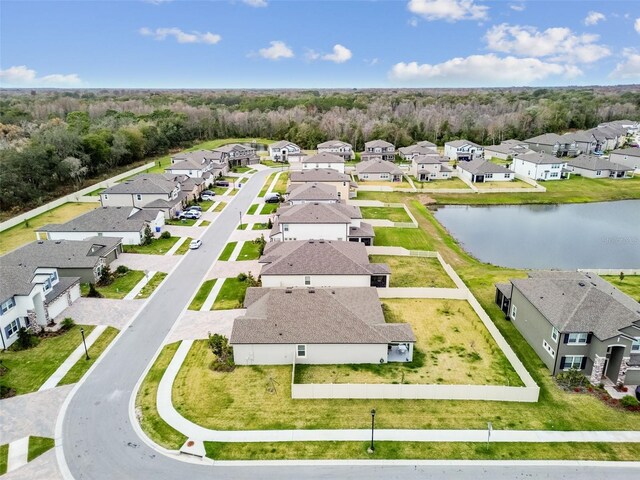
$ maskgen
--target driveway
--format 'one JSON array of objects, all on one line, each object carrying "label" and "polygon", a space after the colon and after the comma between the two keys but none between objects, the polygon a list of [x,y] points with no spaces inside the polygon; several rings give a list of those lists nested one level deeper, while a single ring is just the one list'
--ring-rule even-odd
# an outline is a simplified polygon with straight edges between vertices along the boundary
[{"label": "driveway", "polygon": [[207,279],[224,278],[232,278],[236,277],[241,273],[246,273],[250,272],[257,278],[260,272],[261,267],[257,260],[252,261],[239,261],[229,262],[219,261],[215,263],[207,274]]},{"label": "driveway", "polygon": [[100,298],[79,298],[69,307],[62,312],[55,320],[57,323],[67,317],[72,317],[77,324],[96,325],[106,325],[121,329],[133,316],[143,304],[145,300],[123,300]]},{"label": "driveway", "polygon": [[173,269],[182,256],[151,255],[141,254],[124,253],[111,263],[111,270],[113,271],[120,265],[124,265],[134,270],[146,271],[159,271],[167,273]]},{"label": "driveway", "polygon": [[200,238],[205,231],[206,227],[185,226],[171,225],[165,225],[165,230],[170,232],[172,236],[183,237]]},{"label": "driveway", "polygon": [[233,310],[207,311],[194,311],[188,310],[179,322],[175,329],[168,338],[166,343],[172,343],[176,341],[184,340],[207,339],[209,333],[217,333],[230,337],[234,319],[245,314],[246,309],[235,309]]}]

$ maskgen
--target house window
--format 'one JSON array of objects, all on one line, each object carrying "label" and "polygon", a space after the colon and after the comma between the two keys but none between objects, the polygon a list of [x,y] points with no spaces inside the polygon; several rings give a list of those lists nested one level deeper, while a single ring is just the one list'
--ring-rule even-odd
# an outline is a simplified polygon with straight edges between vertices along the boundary
[{"label": "house window", "polygon": [[287,224],[283,224],[283,230],[284,232],[288,232],[289,230],[289,225]]},{"label": "house window", "polygon": [[0,305],[0,315],[2,315],[14,307],[16,306],[15,301],[13,297],[11,297],[11,298],[4,302]]},{"label": "house window", "polygon": [[304,284],[307,285],[311,285],[311,280],[310,276],[305,276],[304,280]]},{"label": "house window", "polygon": [[559,335],[559,334],[558,330],[554,327],[552,329],[552,334],[551,334],[553,341],[555,341],[557,343]]},{"label": "house window", "polygon": [[634,352],[640,352],[640,337],[635,337],[635,340],[632,342],[631,347],[631,351]]},{"label": "house window", "polygon": [[107,200],[108,198],[108,194],[104,194],[104,199]]},{"label": "house window", "polygon": [[306,345],[297,345],[297,357],[300,358],[305,358],[306,356]]},{"label": "house window", "polygon": [[516,319],[517,311],[517,307],[514,305],[512,305],[511,312],[511,318],[515,320]]},{"label": "house window", "polygon": [[563,369],[565,370],[574,369],[581,369],[584,356],[580,355],[576,355],[572,356],[568,356],[564,357],[564,365]]},{"label": "house window", "polygon": [[596,173],[597,176],[601,175],[601,171],[599,170],[597,170]]},{"label": "house window", "polygon": [[141,200],[141,195],[139,194],[136,195],[137,200]]},{"label": "house window", "polygon": [[551,178],[556,178],[558,177],[558,173],[556,172],[552,172],[550,175]]},{"label": "house window", "polygon": [[543,340],[543,348],[549,353],[551,357],[555,358],[555,350],[550,346],[546,340]]},{"label": "house window", "polygon": [[510,174],[508,173],[506,174],[504,174],[504,178],[507,179],[509,179],[510,178]]},{"label": "house window", "polygon": [[485,178],[493,178],[493,174],[490,173],[486,173],[488,174],[485,174]]},{"label": "house window", "polygon": [[57,271],[55,271],[50,274],[50,278],[52,281],[56,281],[58,278],[58,276]]},{"label": "house window", "polygon": [[576,345],[587,344],[588,334],[589,333],[570,333],[572,334],[568,334],[568,339],[567,344],[574,345]]},{"label": "house window", "polygon": [[19,330],[20,326],[19,319],[16,319],[13,321],[5,327],[5,337],[8,338],[15,334]]},{"label": "house window", "polygon": [[51,279],[49,278],[45,280],[44,285],[44,291],[46,292],[50,290],[51,288]]}]

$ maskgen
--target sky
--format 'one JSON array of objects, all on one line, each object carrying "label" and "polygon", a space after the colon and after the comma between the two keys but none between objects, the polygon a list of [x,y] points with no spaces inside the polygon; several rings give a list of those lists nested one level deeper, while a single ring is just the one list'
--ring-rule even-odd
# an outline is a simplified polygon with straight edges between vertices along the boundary
[{"label": "sky", "polygon": [[485,1],[477,0],[231,0],[87,0],[65,1],[0,0],[0,87],[127,88],[325,88],[482,87],[640,84],[640,2],[636,0],[565,1],[524,0]]}]

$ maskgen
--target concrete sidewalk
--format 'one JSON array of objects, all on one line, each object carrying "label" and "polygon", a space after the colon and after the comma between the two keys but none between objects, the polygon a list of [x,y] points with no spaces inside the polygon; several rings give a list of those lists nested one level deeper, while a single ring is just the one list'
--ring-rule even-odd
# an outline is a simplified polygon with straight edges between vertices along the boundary
[{"label": "concrete sidewalk", "polygon": [[29,436],[27,436],[14,441],[9,444],[7,464],[7,472],[14,471],[28,463],[28,456]]},{"label": "concrete sidewalk", "polygon": [[200,311],[209,311],[212,307],[219,292],[224,282],[224,279],[217,279],[212,288],[206,299],[200,309]]},{"label": "concrete sidewalk", "polygon": [[135,299],[140,292],[149,282],[157,272],[155,271],[148,271],[145,275],[133,288],[123,299],[126,300],[131,300]]},{"label": "concrete sidewalk", "polygon": [[[178,239],[178,241],[163,255],[168,256],[172,256],[188,238],[187,236],[183,236]],[[196,227],[188,227],[191,228],[198,228]]]},{"label": "concrete sidewalk", "polygon": [[[157,404],[159,416],[171,426],[193,441],[237,442],[279,442],[302,441],[368,441],[371,437],[371,429],[299,430],[265,430],[225,431],[206,429],[186,419],[176,411],[172,403],[172,387],[179,370],[193,344],[193,340],[183,340],[179,347],[159,384]],[[566,431],[514,430],[493,430],[491,434],[491,442],[554,443],[579,442],[640,443],[640,431]],[[404,429],[377,429],[375,435],[377,441],[432,442],[487,442],[487,430],[426,430]]]}]

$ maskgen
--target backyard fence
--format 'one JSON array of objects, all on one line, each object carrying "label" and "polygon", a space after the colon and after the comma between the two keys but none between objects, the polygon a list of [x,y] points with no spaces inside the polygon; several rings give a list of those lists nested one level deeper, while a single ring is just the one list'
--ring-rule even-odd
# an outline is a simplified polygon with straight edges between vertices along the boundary
[{"label": "backyard fence", "polygon": [[583,272],[590,273],[588,272],[594,273],[598,275],[604,275],[617,276],[621,273],[625,275],[640,275],[640,269],[578,269],[578,271]]}]

